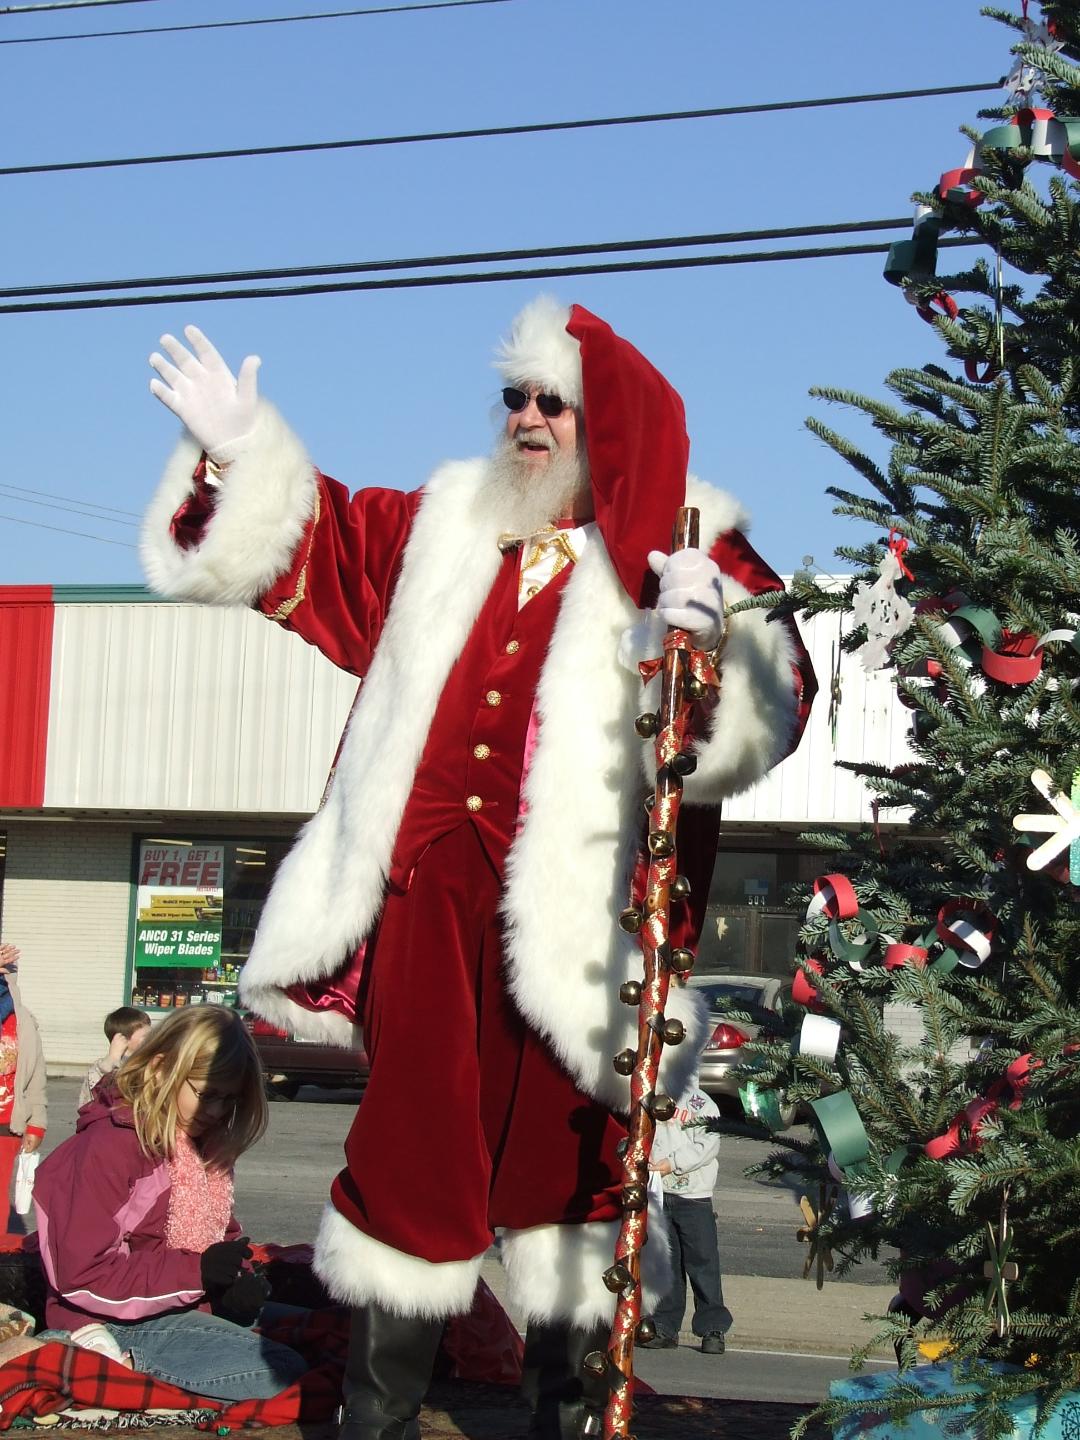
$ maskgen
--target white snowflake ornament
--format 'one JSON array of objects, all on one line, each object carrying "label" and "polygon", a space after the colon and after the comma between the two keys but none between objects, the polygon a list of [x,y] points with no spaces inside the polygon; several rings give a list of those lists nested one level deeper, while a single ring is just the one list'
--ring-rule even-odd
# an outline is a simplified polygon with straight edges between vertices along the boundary
[{"label": "white snowflake ornament", "polygon": [[[1045,72],[1018,57],[1005,81],[1006,92],[1022,102],[1030,102],[1033,91],[1040,88]],[[1063,42],[1053,35],[1047,23],[1036,24],[1025,17],[1025,38],[1028,43],[1053,53],[1063,50]]]},{"label": "white snowflake ornament", "polygon": [[889,647],[895,639],[906,631],[912,623],[914,611],[907,599],[896,593],[895,583],[905,571],[900,557],[891,548],[880,562],[878,579],[871,584],[860,582],[855,590],[852,612],[855,623],[866,627],[867,639],[856,651],[864,669],[871,672],[880,669],[887,663]]}]

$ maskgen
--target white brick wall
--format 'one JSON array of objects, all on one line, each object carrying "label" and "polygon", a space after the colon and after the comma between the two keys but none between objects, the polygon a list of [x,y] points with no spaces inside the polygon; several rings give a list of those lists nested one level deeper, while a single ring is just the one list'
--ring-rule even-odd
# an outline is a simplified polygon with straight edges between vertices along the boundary
[{"label": "white brick wall", "polygon": [[0,821],[8,836],[2,919],[2,939],[18,946],[22,953],[19,975],[21,994],[39,1022],[49,1070],[86,1066],[106,1048],[101,1024],[107,1012],[126,1002],[124,983],[131,872],[131,830],[96,823],[20,821],[14,818]]},{"label": "white brick wall", "polygon": [[896,1002],[884,1004],[883,1019],[886,1031],[898,1037],[905,1046],[917,1046],[924,1040],[925,1030],[921,1011],[916,1005]]},{"label": "white brick wall", "polygon": [[[884,1029],[898,1037],[905,1046],[914,1047],[921,1045],[926,1040],[926,1030],[922,1010],[915,1004],[896,1002],[885,1004],[883,1011]],[[949,1060],[956,1064],[967,1064],[977,1046],[969,1036],[961,1036],[952,1045],[948,1053]]]}]

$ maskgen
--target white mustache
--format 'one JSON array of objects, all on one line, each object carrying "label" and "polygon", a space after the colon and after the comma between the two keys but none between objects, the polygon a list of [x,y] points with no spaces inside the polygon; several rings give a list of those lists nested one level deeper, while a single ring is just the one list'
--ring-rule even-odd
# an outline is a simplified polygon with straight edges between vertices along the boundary
[{"label": "white mustache", "polygon": [[518,446],[528,445],[541,446],[550,452],[555,450],[556,446],[554,439],[546,429],[540,428],[535,428],[529,430],[519,429],[514,436],[514,443]]}]

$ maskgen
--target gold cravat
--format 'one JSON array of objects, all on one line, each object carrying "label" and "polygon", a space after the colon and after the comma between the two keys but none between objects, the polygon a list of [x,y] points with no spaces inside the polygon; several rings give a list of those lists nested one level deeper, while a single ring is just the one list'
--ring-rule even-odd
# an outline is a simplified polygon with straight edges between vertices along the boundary
[{"label": "gold cravat", "polygon": [[[569,539],[569,532],[558,529],[552,525],[523,539],[523,554],[520,568],[519,589],[519,604],[523,604],[536,595],[545,583],[550,583],[567,565],[576,562],[577,554]],[[550,573],[540,585],[527,577],[528,570],[554,554],[554,563]]]}]

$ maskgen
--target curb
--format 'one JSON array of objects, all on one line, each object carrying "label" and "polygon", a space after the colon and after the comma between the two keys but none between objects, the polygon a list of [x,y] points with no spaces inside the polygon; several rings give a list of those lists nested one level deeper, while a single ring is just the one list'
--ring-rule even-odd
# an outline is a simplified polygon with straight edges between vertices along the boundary
[{"label": "curb", "polygon": [[[811,1281],[723,1273],[724,1298],[735,1316],[727,1344],[731,1350],[767,1350],[843,1357],[869,1341],[896,1287],[829,1280],[820,1292]],[[508,1297],[504,1272],[496,1258],[489,1254],[482,1263],[481,1274],[520,1332],[524,1333],[525,1317]],[[679,1338],[681,1343],[694,1348],[700,1343],[690,1327],[693,1302],[691,1295]],[[895,1359],[891,1347],[874,1347],[869,1353],[872,1358]]]}]

